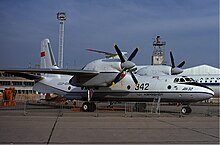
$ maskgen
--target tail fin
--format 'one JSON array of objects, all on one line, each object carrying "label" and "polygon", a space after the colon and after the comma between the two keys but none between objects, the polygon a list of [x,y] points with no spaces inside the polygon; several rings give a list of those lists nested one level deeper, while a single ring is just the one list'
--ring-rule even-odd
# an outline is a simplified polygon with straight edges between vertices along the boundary
[{"label": "tail fin", "polygon": [[41,62],[40,67],[43,68],[58,68],[56,64],[56,63],[52,49],[50,43],[49,39],[45,39],[41,41],[41,54],[40,52]]}]

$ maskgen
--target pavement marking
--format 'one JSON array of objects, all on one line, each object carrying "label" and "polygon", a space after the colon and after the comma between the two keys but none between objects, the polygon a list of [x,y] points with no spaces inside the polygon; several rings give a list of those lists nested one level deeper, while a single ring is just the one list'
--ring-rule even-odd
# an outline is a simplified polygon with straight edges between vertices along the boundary
[{"label": "pavement marking", "polygon": [[52,129],[49,137],[47,143],[48,145],[50,142],[50,140],[54,131],[55,128],[58,121],[58,118],[61,116],[58,114]]}]

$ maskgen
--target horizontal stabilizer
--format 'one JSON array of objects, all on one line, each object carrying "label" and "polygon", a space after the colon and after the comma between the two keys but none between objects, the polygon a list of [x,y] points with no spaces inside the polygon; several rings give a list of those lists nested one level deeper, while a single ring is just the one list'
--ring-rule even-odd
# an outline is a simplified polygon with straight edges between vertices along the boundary
[{"label": "horizontal stabilizer", "polygon": [[[88,48],[85,50],[98,53],[104,54],[106,58],[109,58],[118,56],[118,54],[117,53],[113,53],[104,51],[98,50],[92,48]],[[128,53],[126,52],[122,52],[123,55],[126,55]]]}]

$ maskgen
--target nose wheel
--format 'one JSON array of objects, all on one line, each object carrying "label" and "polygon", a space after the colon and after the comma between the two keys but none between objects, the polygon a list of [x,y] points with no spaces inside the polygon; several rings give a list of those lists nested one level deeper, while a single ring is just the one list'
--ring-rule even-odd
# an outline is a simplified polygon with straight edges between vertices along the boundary
[{"label": "nose wheel", "polygon": [[82,106],[82,110],[85,112],[94,112],[96,110],[96,106],[94,102],[84,102]]},{"label": "nose wheel", "polygon": [[187,115],[191,113],[192,112],[192,108],[191,110],[190,106],[184,106],[183,108],[182,106],[181,112],[182,114]]}]

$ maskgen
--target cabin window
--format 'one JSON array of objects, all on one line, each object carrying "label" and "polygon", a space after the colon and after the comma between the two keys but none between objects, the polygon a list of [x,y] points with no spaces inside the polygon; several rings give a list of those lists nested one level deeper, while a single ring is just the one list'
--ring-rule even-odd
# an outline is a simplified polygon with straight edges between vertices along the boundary
[{"label": "cabin window", "polygon": [[128,84],[127,89],[130,90],[131,86],[129,85]]},{"label": "cabin window", "polygon": [[170,89],[171,89],[171,85],[168,85],[167,88]]}]

